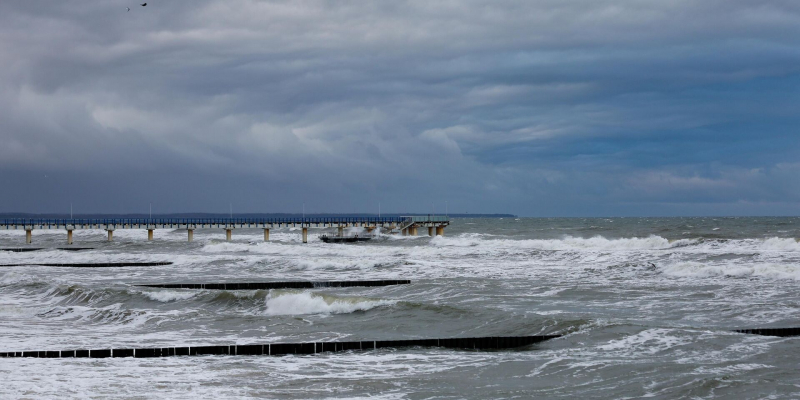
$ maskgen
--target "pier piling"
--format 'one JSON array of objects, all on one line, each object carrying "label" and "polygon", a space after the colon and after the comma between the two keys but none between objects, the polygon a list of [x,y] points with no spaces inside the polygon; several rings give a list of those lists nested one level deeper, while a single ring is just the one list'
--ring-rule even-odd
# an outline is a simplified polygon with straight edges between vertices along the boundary
[{"label": "pier piling", "polygon": [[361,217],[341,216],[343,217],[281,218],[111,218],[71,219],[46,218],[28,219],[16,218],[0,219],[0,230],[25,230],[27,244],[32,243],[32,231],[36,229],[49,230],[67,230],[67,244],[73,244],[72,230],[106,230],[109,242],[113,241],[113,231],[120,229],[130,229],[147,230],[147,241],[153,241],[155,229],[187,229],[187,241],[192,241],[194,229],[225,229],[227,241],[232,240],[232,229],[264,229],[264,241],[269,241],[270,228],[295,227],[299,225],[302,229],[303,243],[308,243],[308,228],[336,228],[338,237],[344,237],[346,227],[362,227],[368,232],[372,232],[376,229],[400,229],[403,235],[418,235],[418,227],[427,227],[429,235],[442,235],[443,229],[451,223],[447,217],[416,216],[386,217]]}]

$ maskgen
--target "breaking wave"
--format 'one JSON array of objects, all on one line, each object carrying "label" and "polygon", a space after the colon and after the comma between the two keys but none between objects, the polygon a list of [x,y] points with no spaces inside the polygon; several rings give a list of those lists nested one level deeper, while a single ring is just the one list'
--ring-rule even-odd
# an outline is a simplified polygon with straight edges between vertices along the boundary
[{"label": "breaking wave", "polygon": [[377,307],[394,305],[397,301],[371,299],[359,297],[338,297],[319,294],[306,291],[300,292],[272,291],[266,299],[266,315],[292,315],[315,314],[343,314],[352,313],[358,311],[366,311]]},{"label": "breaking wave", "polygon": [[148,291],[142,292],[143,295],[152,300],[163,302],[170,302],[190,299],[198,295],[198,291],[167,291],[161,290],[159,291]]},{"label": "breaking wave", "polygon": [[489,243],[511,248],[523,248],[541,250],[580,250],[584,249],[595,250],[648,250],[667,249],[692,245],[702,243],[702,239],[683,239],[671,241],[663,237],[654,235],[642,238],[637,237],[609,239],[602,236],[596,236],[589,238],[566,236],[561,239],[529,239],[521,240],[499,239],[484,239],[479,235],[472,234],[453,238],[441,236],[436,237],[431,240],[432,244],[443,247],[448,246],[465,247],[478,246]]},{"label": "breaking wave", "polygon": [[681,277],[762,277],[776,279],[787,279],[800,280],[800,266],[795,265],[771,263],[752,265],[742,265],[738,263],[720,264],[708,264],[691,261],[672,264],[662,267],[662,271],[667,275]]}]

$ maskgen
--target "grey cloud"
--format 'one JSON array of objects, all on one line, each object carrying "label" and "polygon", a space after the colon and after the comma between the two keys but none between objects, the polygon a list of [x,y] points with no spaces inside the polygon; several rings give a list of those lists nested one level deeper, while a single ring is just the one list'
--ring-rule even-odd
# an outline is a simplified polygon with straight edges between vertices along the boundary
[{"label": "grey cloud", "polygon": [[[570,215],[616,213],[690,213],[708,203],[733,204],[732,213],[761,213],[775,202],[783,202],[776,212],[788,213],[800,198],[778,178],[798,157],[794,111],[800,67],[800,5],[791,1],[552,1],[376,2],[207,0],[192,2],[159,1],[125,12],[126,1],[43,3],[11,0],[0,4],[0,69],[0,182],[21,186],[32,177],[60,171],[67,185],[44,189],[32,183],[23,197],[3,199],[0,210],[47,211],[59,202],[44,197],[76,197],[91,191],[94,211],[119,211],[120,198],[161,199],[164,211],[204,210],[236,197],[244,211],[286,211],[306,200],[322,211],[345,211],[380,200],[400,210],[447,202],[475,212],[513,212],[525,215]],[[765,137],[775,146],[752,145]],[[114,187],[113,191],[92,190],[93,185]],[[266,210],[263,197],[273,199]],[[747,175],[752,170],[773,172]]]}]

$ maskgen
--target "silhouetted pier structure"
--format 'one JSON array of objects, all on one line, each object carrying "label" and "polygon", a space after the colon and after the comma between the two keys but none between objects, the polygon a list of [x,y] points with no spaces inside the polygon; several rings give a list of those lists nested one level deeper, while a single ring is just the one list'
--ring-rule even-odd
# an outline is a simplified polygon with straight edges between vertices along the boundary
[{"label": "silhouetted pier structure", "polygon": [[343,236],[343,229],[350,227],[363,227],[369,234],[375,229],[399,230],[403,235],[417,235],[418,227],[427,227],[430,236],[443,235],[445,227],[451,223],[447,216],[429,216],[379,217],[351,217],[243,218],[118,218],[72,219],[41,218],[37,219],[0,219],[0,230],[24,230],[26,234],[26,243],[32,243],[33,230],[62,230],[67,232],[67,244],[73,244],[73,230],[107,230],[108,241],[112,241],[114,230],[135,229],[146,230],[148,240],[153,240],[154,229],[182,229],[187,231],[188,241],[192,241],[195,229],[221,229],[225,231],[226,238],[229,242],[235,229],[263,229],[264,241],[269,241],[270,230],[283,227],[302,227],[303,244],[308,242],[308,228],[337,228],[338,236]]}]

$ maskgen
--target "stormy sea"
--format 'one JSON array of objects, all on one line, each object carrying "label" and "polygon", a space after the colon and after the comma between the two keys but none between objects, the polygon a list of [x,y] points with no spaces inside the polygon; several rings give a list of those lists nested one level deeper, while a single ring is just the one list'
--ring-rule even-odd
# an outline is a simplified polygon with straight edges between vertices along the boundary
[{"label": "stormy sea", "polygon": [[[65,251],[66,232],[33,230],[33,244],[25,245],[25,231],[0,231],[0,248],[37,247],[43,250],[24,252],[0,251],[0,264],[31,264],[0,267],[0,352],[354,340],[374,340],[563,334],[559,338],[520,348],[488,351],[417,347],[284,356],[211,356],[148,358],[0,358],[0,398],[276,398],[480,399],[491,398],[788,398],[800,391],[800,338],[742,334],[734,329],[800,327],[800,218],[455,218],[442,236],[430,237],[423,228],[418,236],[382,235],[362,244],[325,244],[316,235],[333,230],[312,230],[307,245],[301,242],[300,228],[274,229],[266,243],[261,230],[237,230],[229,243],[221,230],[196,230],[190,243],[185,230],[156,230],[153,242],[144,230],[117,230],[109,243],[105,231],[75,231],[74,245],[88,250]],[[409,279],[409,285],[285,290],[205,290],[148,288],[137,285],[171,283],[362,280]],[[168,265],[100,268],[68,268],[41,264],[172,262]]]}]

